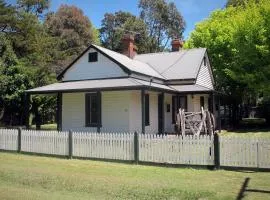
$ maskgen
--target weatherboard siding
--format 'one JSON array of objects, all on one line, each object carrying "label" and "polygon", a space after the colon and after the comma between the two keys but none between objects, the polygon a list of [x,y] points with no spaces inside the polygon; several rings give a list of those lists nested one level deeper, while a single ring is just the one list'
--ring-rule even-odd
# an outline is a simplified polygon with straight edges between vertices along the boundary
[{"label": "weatherboard siding", "polygon": [[205,66],[203,62],[200,68],[196,82],[197,85],[199,85],[203,86],[207,88],[213,89],[213,84],[212,82],[210,69],[206,64]]},{"label": "weatherboard siding", "polygon": [[142,124],[141,120],[142,120],[141,100],[141,91],[139,90],[135,91],[131,91],[130,101],[129,108],[129,117],[130,131],[133,132],[138,131],[136,132],[141,133]]},{"label": "weatherboard siding", "polygon": [[92,131],[96,132],[98,128],[85,127],[85,93],[65,93],[63,94],[62,115],[62,130],[67,131],[65,130],[82,131]]},{"label": "weatherboard siding", "polygon": [[198,94],[194,95],[188,95],[187,99],[188,105],[188,112],[199,112],[201,111],[200,102],[200,97],[203,96],[204,98],[204,109],[208,109],[208,101],[209,95],[207,94]]},{"label": "weatherboard siding", "polygon": [[102,105],[102,126],[101,131],[104,132],[129,132],[129,107],[131,91],[115,91],[113,92],[102,92]]},{"label": "weatherboard siding", "polygon": [[[130,91],[116,91],[112,92],[101,92],[102,110],[102,123],[101,132],[129,132],[129,105],[131,93]],[[62,130],[85,131],[89,131],[96,132],[98,128],[92,127],[85,127],[85,93],[63,93],[62,118]]]},{"label": "weatherboard siding", "polygon": [[122,77],[127,76],[127,74],[115,63],[102,54],[98,52],[98,61],[96,62],[88,62],[88,53],[92,52],[96,52],[97,51],[93,49],[89,49],[89,51],[83,55],[80,59],[75,62],[72,67],[69,68],[64,75],[63,80],[64,81],[78,80],[93,79],[105,78]]},{"label": "weatherboard siding", "polygon": [[148,127],[147,125],[145,128],[145,133],[158,133],[158,93],[156,92],[149,92],[149,113],[150,117],[149,122],[150,122]]}]

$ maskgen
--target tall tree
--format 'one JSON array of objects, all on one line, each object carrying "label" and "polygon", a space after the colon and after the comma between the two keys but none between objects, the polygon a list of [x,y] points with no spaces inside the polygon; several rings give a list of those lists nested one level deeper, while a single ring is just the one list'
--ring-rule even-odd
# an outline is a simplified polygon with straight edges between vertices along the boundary
[{"label": "tall tree", "polygon": [[249,106],[258,104],[258,97],[262,95],[265,100],[269,94],[270,76],[270,39],[269,35],[270,19],[270,5],[268,0],[263,0],[259,3],[253,2],[248,3],[245,7],[230,7],[226,9],[216,11],[206,20],[198,24],[185,45],[186,48],[195,47],[207,47],[214,70],[215,77],[218,90],[223,92],[229,96],[235,109],[238,109],[240,105],[245,105]]},{"label": "tall tree", "polygon": [[235,7],[242,6],[246,6],[248,3],[253,2],[258,3],[261,1],[259,0],[228,0],[226,4],[226,7],[232,6]]},{"label": "tall tree", "polygon": [[145,52],[147,47],[147,43],[145,42],[147,39],[147,32],[146,27],[143,21],[135,16],[128,12],[125,12],[119,11],[115,13],[107,13],[104,15],[104,19],[102,21],[102,25],[100,31],[100,35],[101,41],[103,46],[112,50],[119,51],[121,51],[121,39],[123,38],[123,34],[126,33],[130,33],[136,36],[135,38],[135,42],[138,48],[138,52],[140,53],[144,53]]},{"label": "tall tree", "polygon": [[15,7],[14,7],[10,5],[6,4],[4,0],[0,0],[0,17],[1,15],[0,22],[0,32],[5,32],[5,33],[9,32],[13,32],[14,30],[14,25],[16,20],[15,16],[16,10],[15,12]]},{"label": "tall tree", "polygon": [[[0,1],[0,13],[1,11],[0,25],[2,28],[0,34],[0,104],[0,120],[4,121],[5,124],[14,125],[22,124],[23,108],[23,103],[24,91],[33,87],[40,86],[42,85],[39,83],[47,84],[50,82],[55,81],[55,76],[50,76],[51,72],[49,72],[47,67],[52,59],[51,53],[53,50],[53,38],[47,34],[42,23],[35,14],[31,12],[27,12],[23,9],[5,4],[3,1]],[[39,105],[45,105],[49,98],[44,98]],[[41,74],[47,77],[42,79]],[[36,77],[40,77],[37,80]]]},{"label": "tall tree", "polygon": [[48,9],[49,9],[50,4],[51,0],[17,0],[17,3],[20,9],[22,9],[26,12],[28,13],[32,13],[39,17]]},{"label": "tall tree", "polygon": [[89,45],[92,43],[99,43],[98,34],[97,30],[93,26],[88,17],[84,15],[82,10],[74,6],[61,5],[57,12],[48,14],[48,15],[45,21],[46,26],[50,35],[56,39],[58,52],[55,56],[54,60],[56,61],[55,66],[57,67],[56,72],[61,71],[65,65],[70,62]]},{"label": "tall tree", "polygon": [[140,0],[139,4],[140,12],[140,16],[142,20],[146,23],[148,32],[150,38],[150,42],[148,45],[149,48],[148,51],[149,52],[163,51],[167,46],[170,39],[177,38],[182,38],[182,35],[185,28],[185,23],[183,18],[181,14],[178,10],[176,6],[173,2],[168,3],[164,0]]}]

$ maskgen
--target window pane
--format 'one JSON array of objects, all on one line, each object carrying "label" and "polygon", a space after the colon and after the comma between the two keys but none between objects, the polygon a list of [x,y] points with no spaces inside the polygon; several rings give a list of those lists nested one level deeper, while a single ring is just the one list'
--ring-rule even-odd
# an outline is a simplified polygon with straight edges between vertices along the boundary
[{"label": "window pane", "polygon": [[92,62],[97,62],[97,54],[98,56],[97,52],[91,52],[93,53],[89,53],[89,60],[87,61]]},{"label": "window pane", "polygon": [[91,95],[90,98],[90,123],[93,124],[97,124],[98,122],[98,104],[97,95],[95,94],[96,95]]}]

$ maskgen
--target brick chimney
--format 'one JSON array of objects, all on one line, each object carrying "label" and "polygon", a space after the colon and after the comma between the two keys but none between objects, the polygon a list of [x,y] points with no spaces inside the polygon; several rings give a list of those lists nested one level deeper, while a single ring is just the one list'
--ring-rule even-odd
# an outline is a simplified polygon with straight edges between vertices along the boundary
[{"label": "brick chimney", "polygon": [[134,43],[134,36],[130,34],[124,34],[122,41],[122,53],[130,58],[133,58],[137,53],[137,48],[135,44]]},{"label": "brick chimney", "polygon": [[180,50],[183,46],[183,41],[179,39],[173,39],[171,43],[172,47],[172,52],[180,51]]}]

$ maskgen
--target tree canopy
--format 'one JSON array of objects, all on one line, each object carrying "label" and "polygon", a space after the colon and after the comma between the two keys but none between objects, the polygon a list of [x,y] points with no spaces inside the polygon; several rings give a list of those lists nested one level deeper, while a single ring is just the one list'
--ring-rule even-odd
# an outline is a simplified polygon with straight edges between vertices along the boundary
[{"label": "tree canopy", "polygon": [[45,23],[46,28],[49,35],[54,38],[56,42],[56,46],[57,54],[54,59],[56,71],[58,73],[80,53],[87,47],[92,43],[99,44],[98,32],[93,26],[90,20],[84,15],[82,10],[74,6],[62,5],[59,8],[56,13],[49,13],[46,18]]},{"label": "tree canopy", "polygon": [[121,41],[123,37],[123,34],[127,33],[127,32],[132,34],[135,35],[136,43],[137,46],[139,51],[138,53],[143,53],[145,52],[147,47],[145,42],[147,39],[147,33],[146,26],[142,20],[128,12],[118,11],[119,12],[111,13],[107,13],[104,15],[104,19],[102,21],[102,26],[100,30],[100,34],[102,45],[112,50],[119,51],[121,51]]},{"label": "tree canopy", "polygon": [[100,31],[102,45],[112,50],[121,51],[121,40],[124,33],[130,33],[135,35],[135,42],[138,48],[138,53],[146,53],[164,51],[168,46],[171,39],[178,38],[182,39],[182,35],[185,28],[185,23],[183,18],[180,12],[176,6],[173,2],[168,2],[164,0],[140,0],[138,6],[140,13],[139,17],[127,12],[120,11],[113,13],[106,13],[102,21],[102,25]]},{"label": "tree canopy", "polygon": [[230,96],[232,101],[236,104],[256,104],[261,98],[265,99],[269,98],[270,76],[270,9],[270,5],[268,0],[263,0],[260,2],[251,1],[244,7],[231,7],[221,10],[214,11],[209,18],[198,24],[188,40],[185,45],[186,48],[199,47],[206,47],[208,51],[214,71],[217,89],[222,92]]},{"label": "tree canopy", "polygon": [[[23,123],[24,95],[25,90],[35,87],[41,86],[55,82],[57,69],[61,66],[58,61],[65,61],[69,62],[71,58],[79,54],[88,45],[93,42],[98,42],[98,33],[91,23],[89,19],[85,17],[79,8],[62,5],[56,13],[51,13],[45,18],[45,22],[40,17],[44,15],[49,8],[50,1],[46,0],[18,0],[16,5],[9,5],[4,0],[0,0],[0,101],[0,123],[7,125],[18,125]],[[53,116],[55,111],[55,96],[33,96],[31,111],[35,116],[33,120],[37,123],[42,123],[37,120],[47,120],[49,116]]]}]

